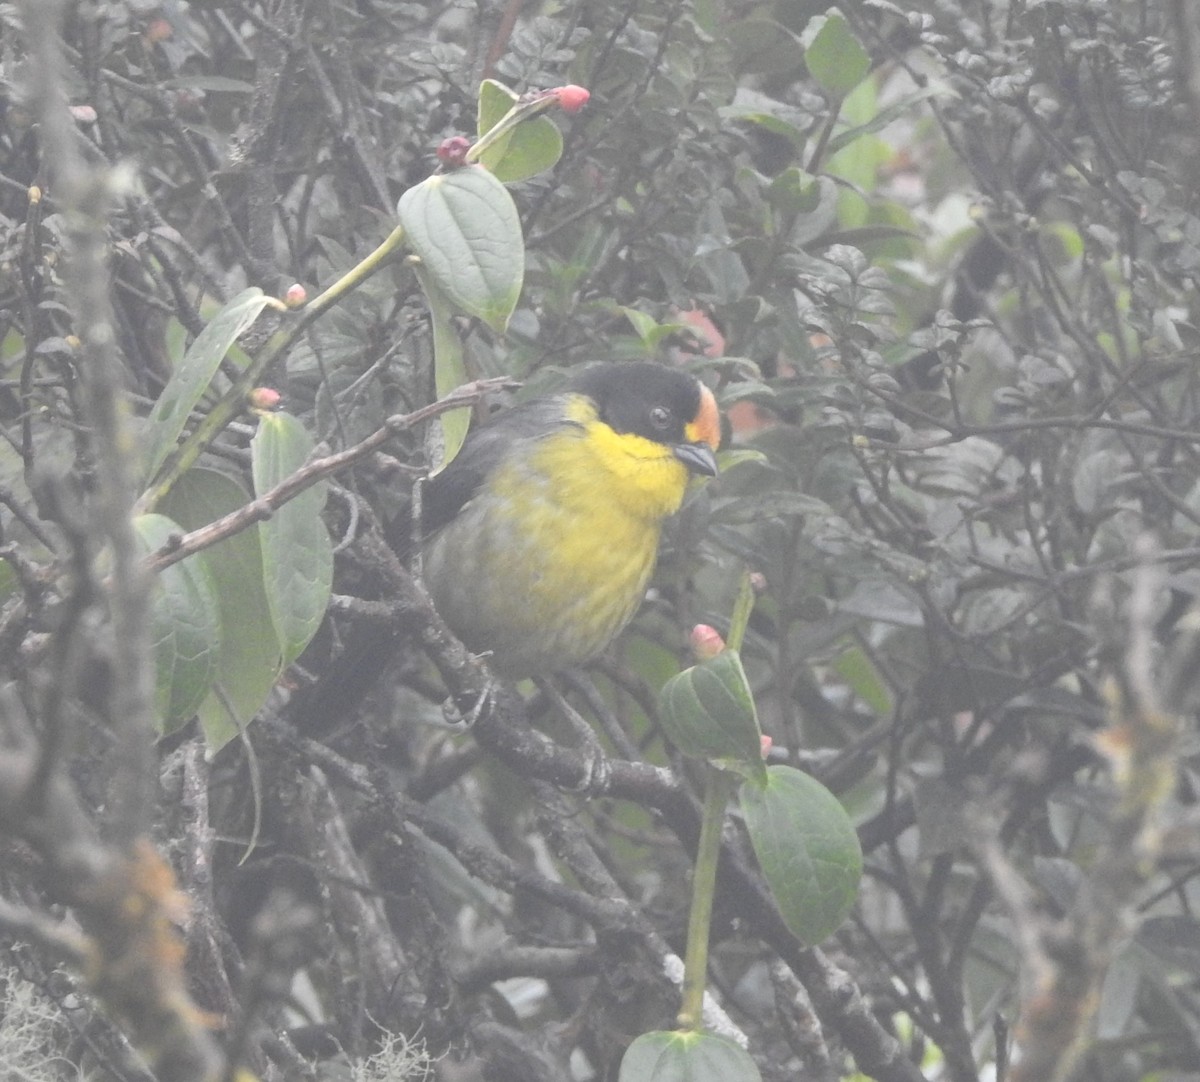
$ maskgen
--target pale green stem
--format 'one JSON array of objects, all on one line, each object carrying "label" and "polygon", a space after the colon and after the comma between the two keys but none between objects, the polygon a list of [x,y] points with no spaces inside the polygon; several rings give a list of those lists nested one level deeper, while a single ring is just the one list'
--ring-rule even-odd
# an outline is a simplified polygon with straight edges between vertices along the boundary
[{"label": "pale green stem", "polygon": [[707,965],[711,921],[725,809],[737,783],[737,778],[712,766],[707,766],[706,786],[701,827],[693,876],[691,906],[689,916],[682,991],[682,1004],[677,1020],[682,1029],[695,1032],[702,1027],[703,998],[707,982]]},{"label": "pale green stem", "polygon": [[280,329],[253,359],[234,384],[209,412],[168,461],[153,486],[144,493],[137,503],[138,513],[150,510],[161,501],[180,477],[190,469],[219,433],[245,409],[247,395],[270,367],[317,317],[392,260],[403,244],[405,233],[398,225],[374,251],[299,311],[297,318]]},{"label": "pale green stem", "polygon": [[[379,247],[301,310],[298,319],[282,328],[268,342],[230,389],[213,408],[167,462],[154,485],[143,494],[136,505],[139,512],[150,510],[165,496],[180,477],[191,468],[219,433],[244,410],[246,395],[259,381],[272,364],[319,315],[391,261],[404,243],[404,229],[398,225]],[[545,91],[539,96],[519,101],[486,133],[471,147],[466,156],[466,161],[475,162],[485,150],[522,122],[555,106],[559,99],[553,91]]]},{"label": "pale green stem", "polygon": [[730,619],[730,626],[727,641],[727,648],[737,651],[741,649],[751,613],[756,600],[749,570],[744,570],[740,579],[739,590]]}]

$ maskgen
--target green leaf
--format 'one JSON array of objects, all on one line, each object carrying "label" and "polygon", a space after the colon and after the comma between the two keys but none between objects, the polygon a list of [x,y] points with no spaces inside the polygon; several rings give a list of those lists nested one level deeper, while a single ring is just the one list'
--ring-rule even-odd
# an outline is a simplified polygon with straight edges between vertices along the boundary
[{"label": "green leaf", "polygon": [[144,437],[143,476],[149,482],[175,446],[186,425],[191,411],[208,388],[222,360],[239,335],[251,325],[270,300],[259,288],[253,287],[243,291],[222,307],[195,340],[174,372],[148,415]]},{"label": "green leaf", "polygon": [[806,133],[811,123],[811,118],[797,107],[786,104],[768,95],[744,86],[739,86],[731,103],[719,107],[718,114],[722,119],[753,124],[782,137],[790,143],[797,155],[806,145]]},{"label": "green leaf", "polygon": [[858,85],[869,72],[871,65],[870,57],[842,16],[835,12],[827,15],[817,16],[809,21],[802,36],[805,49],[804,59],[810,74],[832,100],[839,101]]},{"label": "green leaf", "polygon": [[[160,730],[169,732],[190,719],[210,690],[216,677],[220,643],[220,625],[216,589],[205,562],[194,555],[164,569],[157,575],[151,598],[150,633],[155,663],[154,709]],[[162,514],[144,514],[134,518],[134,528],[146,554],[152,553],[182,531],[179,524]]]},{"label": "green leaf", "polygon": [[862,870],[862,854],[854,827],[837,798],[814,778],[789,766],[767,767],[764,785],[744,784],[739,797],[745,822],[758,862],[788,927],[807,945],[816,945],[837,929],[854,903]]},{"label": "green leaf", "polygon": [[[271,619],[282,651],[284,665],[290,664],[306,647],[322,621],[331,591],[333,562],[332,545],[321,517],[327,488],[320,484],[308,489],[276,511],[273,516],[260,524],[264,582]],[[256,496],[261,496],[303,466],[313,450],[312,440],[299,421],[285,412],[261,415],[258,431],[251,442],[252,472]]]},{"label": "green leaf", "polygon": [[712,1034],[695,1031],[677,1032],[655,1031],[641,1035],[629,1045],[622,1059],[617,1082],[761,1082],[761,1075],[748,1053],[732,1040]]},{"label": "green leaf", "polygon": [[167,321],[164,330],[165,355],[170,367],[173,371],[178,368],[186,352],[188,333],[186,328],[176,316],[170,316]]},{"label": "green leaf", "polygon": [[754,125],[787,140],[791,143],[796,155],[803,151],[806,144],[804,132],[794,125],[769,113],[736,106],[731,106],[721,110],[721,115]]},{"label": "green leaf", "polygon": [[[480,156],[480,162],[505,184],[515,183],[551,168],[561,157],[563,146],[562,134],[556,124],[547,117],[539,116],[526,120],[504,135]],[[479,137],[487,133],[504,117],[518,100],[518,94],[494,80],[485,80],[480,84],[477,130]]]},{"label": "green leaf", "polygon": [[762,465],[768,465],[770,461],[767,455],[754,449],[748,448],[733,448],[720,451],[717,455],[719,471],[721,475],[733,468],[744,463],[754,463]]},{"label": "green leaf", "polygon": [[507,149],[498,159],[493,148],[485,151],[481,158],[482,163],[504,184],[513,184],[551,169],[562,156],[564,145],[562,134],[556,124],[547,117],[542,116],[528,119],[517,126],[509,136]]},{"label": "green leaf", "polygon": [[[452,310],[449,302],[423,266],[418,266],[417,276],[425,294],[429,308],[433,342],[436,397],[444,397],[468,381],[463,345],[453,325]],[[466,438],[471,418],[471,408],[466,407],[441,414],[437,419],[442,439],[441,457],[435,468],[443,469],[457,454]]]},{"label": "green leaf", "polygon": [[736,650],[727,650],[680,673],[664,684],[659,697],[660,719],[668,737],[685,754],[736,766],[739,771],[761,779],[766,778],[761,752],[761,736],[753,699],[745,673]]},{"label": "green leaf", "polygon": [[[285,667],[265,590],[259,525],[255,524],[198,555],[205,560],[215,586],[221,631],[215,686],[196,711],[210,751],[217,751],[251,721],[263,705]],[[196,529],[237,509],[250,501],[250,495],[234,477],[212,470],[196,468],[183,475],[162,502],[162,510],[187,530]]]},{"label": "green leaf", "polygon": [[822,176],[817,179],[817,189],[818,199],[815,208],[800,211],[796,216],[789,234],[789,239],[794,246],[801,248],[811,244],[826,233],[837,220],[839,191],[838,187],[830,177]]},{"label": "green leaf", "polygon": [[850,646],[835,659],[833,667],[843,678],[852,692],[880,717],[888,716],[893,708],[892,695],[870,656],[858,644]]},{"label": "green leaf", "polygon": [[438,287],[459,310],[479,318],[498,332],[504,330],[521,293],[524,268],[524,241],[514,202],[502,183],[485,168],[468,166],[446,174],[433,175],[404,193],[398,204],[398,215],[408,243]]},{"label": "green leaf", "polygon": [[903,97],[880,110],[869,120],[839,133],[830,140],[827,149],[827,154],[832,155],[862,136],[879,131],[894,121],[907,114],[916,103],[946,93],[945,87],[937,85],[930,85]]},{"label": "green leaf", "polygon": [[643,343],[650,344],[650,340],[660,326],[652,317],[636,309],[620,305],[618,309],[626,317]]},{"label": "green leaf", "polygon": [[816,210],[821,201],[822,189],[818,179],[804,170],[793,166],[785,169],[776,176],[767,187],[765,195],[769,203],[778,210],[792,214],[811,213]]},{"label": "green leaf", "polygon": [[650,316],[636,309],[624,306],[617,306],[615,310],[626,317],[649,354],[653,353],[663,341],[673,335],[684,334],[695,330],[690,325],[678,322],[659,323]]},{"label": "green leaf", "polygon": [[497,125],[518,102],[520,96],[504,84],[492,79],[485,79],[480,84],[477,109],[477,136],[481,137]]},{"label": "green leaf", "polygon": [[[852,142],[826,157],[825,170],[831,176],[844,178],[857,191],[850,191],[843,185],[840,195],[842,202],[850,195],[864,206],[864,212],[858,220],[847,219],[844,215],[839,219],[842,226],[862,225],[866,222],[864,193],[875,191],[880,171],[893,158],[893,151],[886,141],[874,134],[862,134]],[[864,124],[879,112],[878,89],[875,81],[867,79],[862,82],[841,101],[839,112],[840,120],[852,125]]]},{"label": "green leaf", "polygon": [[1066,222],[1051,222],[1042,224],[1040,228],[1041,235],[1052,241],[1056,241],[1061,261],[1073,261],[1082,257],[1084,250],[1084,243],[1082,235],[1075,227]]}]

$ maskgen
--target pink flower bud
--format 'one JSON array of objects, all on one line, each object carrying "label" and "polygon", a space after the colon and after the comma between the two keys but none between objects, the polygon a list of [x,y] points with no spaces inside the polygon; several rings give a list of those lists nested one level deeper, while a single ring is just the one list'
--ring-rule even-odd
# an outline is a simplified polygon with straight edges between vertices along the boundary
[{"label": "pink flower bud", "polygon": [[450,169],[457,168],[463,165],[466,159],[466,155],[472,145],[470,140],[463,136],[452,136],[443,140],[437,149],[436,156],[443,165]]},{"label": "pink flower bud", "polygon": [[168,39],[173,35],[173,29],[171,23],[165,18],[160,17],[150,20],[143,32],[145,42],[152,45]]},{"label": "pink flower bud", "polygon": [[712,659],[726,649],[726,643],[716,629],[708,625],[699,624],[694,627],[689,636],[689,643],[695,657],[701,661]]},{"label": "pink flower bud", "polygon": [[288,308],[295,308],[305,303],[307,299],[307,292],[304,286],[299,283],[294,283],[285,291],[284,300]]},{"label": "pink flower bud", "polygon": [[281,395],[277,390],[267,387],[256,387],[249,392],[247,397],[251,408],[261,411],[271,411],[278,407],[281,400]]},{"label": "pink flower bud", "polygon": [[555,89],[554,92],[562,109],[569,114],[578,113],[586,104],[590,97],[590,92],[581,86],[570,84]]},{"label": "pink flower bud", "polygon": [[773,738],[767,735],[760,735],[760,743],[761,755],[764,760],[766,760],[773,745]]}]

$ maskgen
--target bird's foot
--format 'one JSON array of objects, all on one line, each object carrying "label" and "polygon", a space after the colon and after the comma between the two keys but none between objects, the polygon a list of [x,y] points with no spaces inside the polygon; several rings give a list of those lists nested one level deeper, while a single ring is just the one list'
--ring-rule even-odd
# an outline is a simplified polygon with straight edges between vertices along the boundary
[{"label": "bird's foot", "polygon": [[603,793],[607,790],[611,773],[611,763],[590,725],[549,680],[537,680],[539,687],[549,697],[557,711],[578,739],[577,749],[584,758],[584,772],[576,784],[568,787],[567,791],[582,793]]},{"label": "bird's foot", "polygon": [[495,687],[490,684],[477,693],[469,692],[459,696],[450,696],[442,703],[442,711],[445,727],[455,731],[465,732],[473,728],[477,721],[492,705],[495,693]]}]

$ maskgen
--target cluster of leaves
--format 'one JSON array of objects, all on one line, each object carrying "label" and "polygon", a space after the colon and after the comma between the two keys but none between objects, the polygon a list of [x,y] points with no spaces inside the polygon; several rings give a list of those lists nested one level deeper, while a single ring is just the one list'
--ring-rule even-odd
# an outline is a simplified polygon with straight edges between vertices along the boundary
[{"label": "cluster of leaves", "polygon": [[[698,822],[677,748],[689,739],[654,695],[681,668],[681,626],[725,623],[742,566],[765,580],[740,656],[781,771],[804,766],[838,794],[857,822],[868,878],[851,920],[823,954],[803,949],[757,890],[741,828],[727,843],[709,974],[732,1032],[741,1033],[763,1078],[863,1076],[1131,1080],[1197,1063],[1198,968],[1179,944],[1197,938],[1196,749],[1182,735],[1196,705],[1192,608],[1200,585],[1195,289],[1200,243],[1191,12],[1181,1],[930,2],[583,4],[482,24],[464,2],[135,4],[98,0],[66,25],[77,133],[96,159],[139,166],[110,216],[114,313],[148,483],[256,360],[268,355],[288,413],[233,424],[140,526],[148,552],[269,492],[322,443],[341,451],[466,377],[516,376],[535,394],[583,361],[653,357],[693,367],[716,386],[733,428],[722,477],[684,508],[645,610],[609,659],[567,691],[603,734],[594,750],[535,705],[553,749],[483,723],[474,737],[445,731],[439,705],[457,672],[432,672],[418,644],[419,604],[394,601],[395,573],[369,537],[408,500],[405,468],[452,450],[466,417],[447,418],[427,447],[407,428],[339,481],[324,516],[315,491],[212,550],[205,575],[185,560],[160,573],[161,836],[196,907],[188,935],[198,999],[225,1018],[262,1017],[269,1041],[232,1026],[228,1038],[261,1073],[317,1072],[418,1030],[434,1054],[476,1055],[491,1078],[606,1077],[637,1033],[673,1024],[679,991],[662,973],[683,943],[683,891]],[[103,619],[76,687],[55,689],[54,642],[96,467],[78,392],[65,236],[20,63],[5,67],[0,188],[0,518],[4,547],[0,662],[36,719],[54,693],[71,697],[77,782],[98,816],[115,769],[106,711]],[[520,91],[574,81],[593,92],[583,116],[531,121],[483,160],[507,180],[525,244],[524,291],[503,300],[430,261],[445,237],[417,235],[446,185],[425,185],[442,138],[488,130],[513,102],[495,77]],[[265,291],[328,287],[390,235],[398,204],[425,264],[388,266],[324,311],[281,351]],[[365,699],[325,680],[328,662],[361,635],[389,638],[389,675]],[[36,897],[23,860],[0,865],[5,897]],[[277,987],[294,970],[308,1025],[286,1016]],[[677,767],[669,790],[629,767]],[[20,41],[20,21],[1,7],[4,38]],[[318,632],[331,580],[338,602]]]}]

